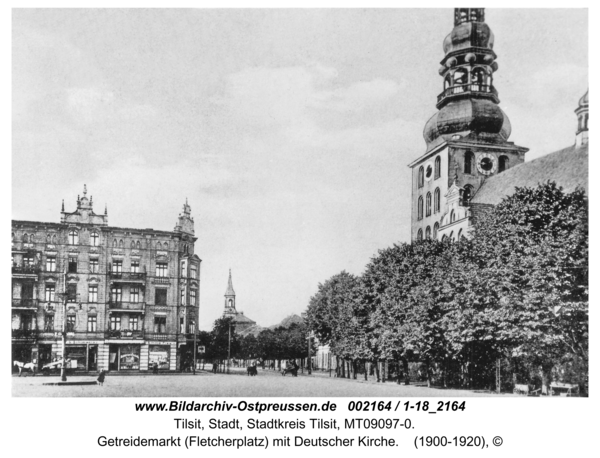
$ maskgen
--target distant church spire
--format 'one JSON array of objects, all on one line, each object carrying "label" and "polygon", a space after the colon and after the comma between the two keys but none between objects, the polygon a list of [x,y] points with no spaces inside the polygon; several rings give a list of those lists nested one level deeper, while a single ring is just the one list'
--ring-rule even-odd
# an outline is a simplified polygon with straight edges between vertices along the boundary
[{"label": "distant church spire", "polygon": [[235,298],[235,292],[233,288],[232,281],[231,269],[229,269],[229,273],[228,284],[225,294],[225,310],[224,315],[236,315]]}]

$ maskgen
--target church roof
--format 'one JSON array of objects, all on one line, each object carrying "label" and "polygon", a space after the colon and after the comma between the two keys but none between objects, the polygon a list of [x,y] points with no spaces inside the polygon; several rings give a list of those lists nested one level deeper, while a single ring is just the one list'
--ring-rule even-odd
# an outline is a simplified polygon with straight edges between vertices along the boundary
[{"label": "church roof", "polygon": [[542,157],[518,165],[490,178],[485,181],[471,200],[471,204],[489,204],[498,205],[504,197],[513,194],[516,187],[533,187],[548,181],[554,181],[566,192],[573,192],[577,187],[581,187],[588,193],[588,145],[577,148],[573,145]]},{"label": "church roof", "polygon": [[256,322],[249,318],[245,316],[242,312],[237,312],[233,318],[233,322],[239,324],[243,323],[247,324],[251,323],[252,324],[256,324]]},{"label": "church roof", "polygon": [[229,276],[227,289],[225,293],[225,296],[235,296],[235,292],[233,288],[232,283],[231,268],[229,271]]}]

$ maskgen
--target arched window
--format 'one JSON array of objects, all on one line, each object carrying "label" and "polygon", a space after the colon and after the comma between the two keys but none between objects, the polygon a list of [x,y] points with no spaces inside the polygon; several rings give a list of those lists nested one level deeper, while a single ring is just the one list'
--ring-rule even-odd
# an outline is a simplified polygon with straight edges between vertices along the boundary
[{"label": "arched window", "polygon": [[454,86],[463,85],[468,83],[468,74],[466,70],[463,69],[459,69],[454,72],[453,77],[453,84]]},{"label": "arched window", "polygon": [[135,249],[135,242],[132,240],[130,244],[130,248],[133,249]]},{"label": "arched window", "polygon": [[52,237],[52,243],[55,244],[57,243],[57,236],[55,233]]},{"label": "arched window", "polygon": [[29,238],[27,234],[23,234],[22,239],[22,240],[24,243],[28,243],[29,242]]},{"label": "arched window", "polygon": [[434,225],[433,230],[433,239],[436,240],[437,240],[437,235],[439,227],[439,223],[436,222]]},{"label": "arched window", "polygon": [[424,186],[424,169],[422,165],[419,169],[418,174],[418,186],[419,188]]},{"label": "arched window", "polygon": [[91,246],[96,247],[99,245],[99,236],[98,232],[94,231],[90,234],[90,242]]},{"label": "arched window", "polygon": [[49,245],[51,242],[51,234],[47,234],[46,241]]},{"label": "arched window", "polygon": [[464,173],[467,174],[472,174],[473,167],[474,163],[474,155],[471,151],[467,151],[464,156]]},{"label": "arched window", "polygon": [[78,239],[78,233],[77,231],[72,229],[72,230],[69,231],[68,236],[68,241],[70,245],[77,245],[79,240]]},{"label": "arched window", "polygon": [[447,235],[443,235],[442,240],[442,242],[446,242],[448,239]]},{"label": "arched window", "polygon": [[436,188],[434,192],[434,213],[436,213],[440,212],[440,196],[441,198],[440,189],[438,188]]},{"label": "arched window", "polygon": [[169,249],[169,245],[168,242],[165,242],[163,245],[164,249],[167,250]]},{"label": "arched window", "polygon": [[431,215],[432,197],[430,192],[428,192],[426,196],[426,216],[430,216]]},{"label": "arched window", "polygon": [[453,236],[454,235],[453,232],[453,230],[449,235],[449,239],[450,241],[454,241]]},{"label": "arched window", "polygon": [[156,247],[157,250],[161,250],[162,248],[162,246],[160,242],[157,242]]},{"label": "arched window", "polygon": [[473,190],[474,190],[473,186],[469,185],[465,185],[462,196],[463,206],[467,206],[469,203],[473,195]]},{"label": "arched window", "polygon": [[[486,84],[486,72],[481,68],[475,68],[472,72],[472,78],[471,80],[472,84],[482,86]],[[480,86],[475,90],[482,90]]]},{"label": "arched window", "polygon": [[460,242],[462,234],[462,229],[460,229],[457,236],[457,241],[459,241]]},{"label": "arched window", "polygon": [[122,239],[119,241],[119,248],[124,248],[124,243]]},{"label": "arched window", "polygon": [[455,221],[456,219],[456,215],[454,210],[452,210],[450,214],[450,223],[456,222]]},{"label": "arched window", "polygon": [[422,241],[423,239],[423,233],[422,229],[419,229],[417,235],[417,241]]},{"label": "arched window", "polygon": [[117,248],[117,241],[115,238],[113,241],[113,248]]},{"label": "arched window", "polygon": [[418,200],[418,207],[417,211],[418,215],[418,220],[421,220],[423,217],[423,198],[421,195]]},{"label": "arched window", "polygon": [[509,159],[507,156],[503,155],[499,157],[499,164],[498,173],[500,173],[504,171],[508,168],[509,163]]},{"label": "arched window", "polygon": [[136,244],[136,249],[141,249],[141,246],[140,241],[137,241]]},{"label": "arched window", "polygon": [[452,84],[452,79],[450,74],[449,74],[445,77],[444,82],[444,90],[448,89]]},{"label": "arched window", "polygon": [[425,238],[428,240],[432,239],[431,238],[431,227],[427,225],[425,233]]},{"label": "arched window", "polygon": [[441,172],[441,160],[440,156],[437,156],[435,160],[434,167],[434,179],[436,179],[440,178]]}]

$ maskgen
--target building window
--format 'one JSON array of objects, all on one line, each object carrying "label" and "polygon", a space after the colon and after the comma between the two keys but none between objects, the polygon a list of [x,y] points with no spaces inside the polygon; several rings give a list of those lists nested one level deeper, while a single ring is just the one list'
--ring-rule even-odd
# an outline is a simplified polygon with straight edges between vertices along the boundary
[{"label": "building window", "polygon": [[427,225],[425,233],[425,238],[428,240],[432,239],[431,238],[431,227]]},{"label": "building window", "polygon": [[53,285],[46,285],[45,288],[45,301],[48,302],[54,302],[55,300],[55,286]]},{"label": "building window", "polygon": [[430,216],[431,214],[432,199],[431,194],[429,191],[426,196],[426,216]]},{"label": "building window", "polygon": [[181,292],[181,305],[185,305],[185,289],[182,289]]},{"label": "building window", "polygon": [[129,329],[133,331],[135,331],[139,330],[139,321],[138,317],[129,317]]},{"label": "building window", "polygon": [[88,302],[93,303],[99,302],[98,301],[98,286],[94,285],[90,285],[89,287],[88,296]]},{"label": "building window", "polygon": [[157,333],[166,333],[166,317],[155,317],[154,320],[154,332]]},{"label": "building window", "polygon": [[504,171],[508,168],[509,160],[509,159],[507,156],[503,155],[499,157],[499,164],[498,173],[500,173]]},{"label": "building window", "polygon": [[130,302],[137,303],[139,302],[140,287],[132,287],[130,290]]},{"label": "building window", "polygon": [[434,213],[436,213],[440,212],[440,199],[441,195],[440,190],[439,188],[436,188],[434,192]]},{"label": "building window", "polygon": [[166,263],[157,263],[156,266],[156,276],[159,277],[167,277],[168,275],[168,264]]},{"label": "building window", "polygon": [[418,204],[417,213],[418,220],[421,220],[423,217],[423,198],[421,195],[418,200]]},{"label": "building window", "polygon": [[137,241],[136,244],[136,249],[139,249],[137,250],[141,249],[141,246],[140,241]]},{"label": "building window", "polygon": [[121,329],[121,316],[115,315],[111,315],[110,318],[110,330],[113,331],[117,331]]},{"label": "building window", "polygon": [[53,332],[54,330],[54,315],[50,314],[46,314],[44,320],[44,331],[49,332]]},{"label": "building window", "polygon": [[190,270],[190,277],[196,279],[197,277],[197,267],[195,265],[191,265]]},{"label": "building window", "polygon": [[433,239],[436,240],[437,240],[437,235],[439,227],[439,223],[436,222],[434,225],[433,230]]},{"label": "building window", "polygon": [[460,229],[457,236],[457,241],[460,241],[462,236],[462,229]]},{"label": "building window", "polygon": [[33,266],[34,264],[34,258],[30,256],[24,256],[23,259],[23,266]]},{"label": "building window", "polygon": [[418,187],[420,188],[424,186],[424,169],[422,165],[419,169],[418,174]]},{"label": "building window", "polygon": [[118,303],[122,301],[122,288],[119,286],[113,286],[111,289],[111,302],[116,303]]},{"label": "building window", "polygon": [[459,69],[454,72],[453,77],[453,82],[454,86],[460,85],[464,85],[468,83],[468,73],[463,69]]},{"label": "building window", "polygon": [[444,82],[444,90],[448,89],[452,84],[451,83],[451,75],[449,74],[445,77]]},{"label": "building window", "polygon": [[56,270],[56,257],[47,257],[46,260],[46,271],[51,272],[55,272]]},{"label": "building window", "polygon": [[68,272],[71,273],[77,273],[77,258],[73,257],[69,257],[68,260]]},{"label": "building window", "polygon": [[92,273],[98,273],[98,271],[99,263],[97,259],[94,259],[89,261],[90,271]]},{"label": "building window", "polygon": [[139,273],[139,269],[140,265],[139,261],[132,261],[131,264],[131,272],[134,273]]},{"label": "building window", "polygon": [[112,273],[122,273],[122,261],[120,260],[113,260],[112,265]]},{"label": "building window", "polygon": [[474,154],[469,151],[465,153],[464,158],[464,173],[467,174],[472,174],[473,167],[474,163]]},{"label": "building window", "polygon": [[66,327],[66,331],[69,332],[73,332],[75,331],[76,317],[75,315],[67,315]]},{"label": "building window", "polygon": [[68,243],[71,245],[76,245],[79,243],[78,232],[77,230],[70,230],[68,234]]},{"label": "building window", "polygon": [[161,305],[166,306],[167,304],[167,290],[165,289],[157,289],[159,288],[155,289],[155,305]]},{"label": "building window", "polygon": [[90,235],[90,240],[91,246],[96,247],[99,245],[99,236],[98,232],[93,231]]},{"label": "building window", "polygon": [[436,179],[440,178],[441,174],[441,160],[440,156],[437,156],[434,163],[434,179]]},{"label": "building window", "polygon": [[473,195],[473,186],[469,185],[465,185],[462,195],[463,205],[466,206],[468,205]]},{"label": "building window", "polygon": [[70,302],[76,302],[77,300],[77,285],[75,284],[71,284],[67,285],[67,301]]},{"label": "building window", "polygon": [[190,305],[195,306],[196,304],[196,290],[192,289],[190,291]]},{"label": "building window", "polygon": [[423,233],[422,229],[419,229],[417,235],[417,241],[422,241],[423,239]]},{"label": "building window", "polygon": [[88,316],[87,327],[87,331],[90,332],[96,332],[97,330],[97,317],[94,315],[90,316]]},{"label": "building window", "polygon": [[450,223],[456,222],[455,221],[456,219],[456,215],[454,210],[452,210],[450,214]]}]

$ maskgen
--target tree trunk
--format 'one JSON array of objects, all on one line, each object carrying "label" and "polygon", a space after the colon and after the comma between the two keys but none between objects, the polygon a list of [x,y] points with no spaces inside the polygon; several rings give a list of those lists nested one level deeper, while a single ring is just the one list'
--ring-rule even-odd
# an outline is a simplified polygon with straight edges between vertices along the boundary
[{"label": "tree trunk", "polygon": [[382,378],[382,383],[385,383],[388,375],[388,363],[387,359],[383,361],[382,362],[381,366],[382,375],[381,380]]},{"label": "tree trunk", "polygon": [[425,361],[427,362],[425,363],[426,369],[427,385],[430,389],[431,385],[431,370],[429,361]]},{"label": "tree trunk", "polygon": [[381,380],[380,379],[379,362],[378,360],[375,360],[373,366],[374,364],[375,373],[378,384]]},{"label": "tree trunk", "polygon": [[365,381],[368,381],[368,372],[369,364],[365,359],[364,364],[364,377]]},{"label": "tree trunk", "polygon": [[552,373],[553,363],[543,363],[540,369],[542,380],[542,394],[551,395],[550,385],[552,381]]}]

